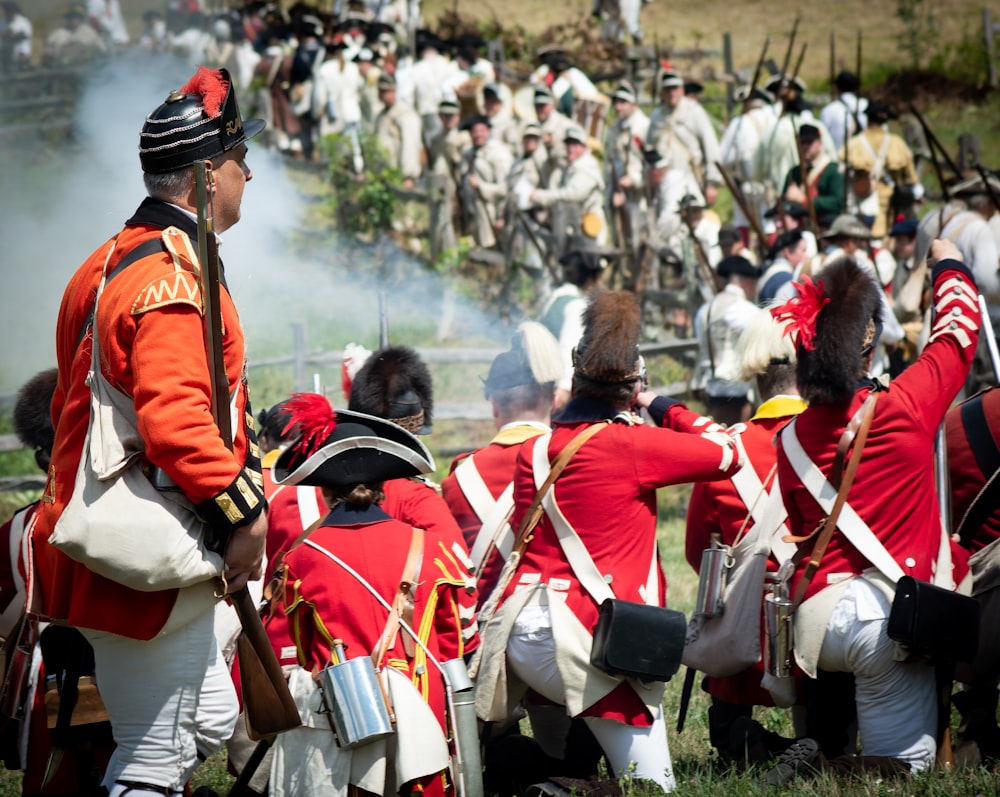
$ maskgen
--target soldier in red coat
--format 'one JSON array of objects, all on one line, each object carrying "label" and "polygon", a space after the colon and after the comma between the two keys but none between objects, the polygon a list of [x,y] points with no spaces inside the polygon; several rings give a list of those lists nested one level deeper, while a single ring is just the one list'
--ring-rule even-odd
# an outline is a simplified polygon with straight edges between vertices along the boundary
[{"label": "soldier in red coat", "polygon": [[442,480],[442,495],[463,533],[476,573],[480,600],[490,593],[505,559],[510,552],[513,539],[508,520],[513,506],[513,479],[515,463],[520,445],[527,440],[549,431],[556,383],[563,374],[558,343],[549,331],[538,322],[524,322],[520,326],[510,349],[494,358],[483,390],[492,407],[497,433],[486,447],[457,456],[452,462],[449,475]]},{"label": "soldier in red coat", "polygon": [[[809,551],[837,491],[823,483],[840,477],[833,474],[839,444],[849,423],[874,401],[874,415],[846,503],[814,577],[800,585],[808,556],[803,557],[791,581],[792,593],[805,595],[794,616],[795,660],[807,676],[815,677],[818,669],[855,675],[857,717],[864,755],[854,763],[859,767],[876,766],[882,771],[919,771],[933,765],[937,716],[933,669],[920,661],[902,661],[886,629],[896,581],[905,574],[954,589],[967,574],[966,557],[942,528],[934,477],[934,439],[949,406],[965,380],[978,341],[979,319],[976,285],[957,248],[948,241],[936,241],[930,249],[936,315],[927,344],[914,364],[887,387],[867,377],[881,322],[881,287],[850,257],[839,259],[820,272],[817,282],[798,285],[799,296],[775,311],[791,320],[789,331],[797,336],[799,389],[810,407],[784,428],[779,437],[778,474],[791,531]],[[768,777],[773,784],[786,782],[804,762],[819,759],[816,743],[806,740],[792,746]]]},{"label": "soldier in red coat", "polygon": [[[278,459],[275,476],[280,483],[320,486],[331,511],[309,536],[285,552],[276,600],[289,619],[300,665],[291,672],[289,684],[302,712],[303,727],[278,736],[269,790],[271,795],[347,794],[349,787],[376,794],[393,794],[414,787],[429,795],[454,794],[454,782],[449,772],[446,714],[446,682],[441,665],[454,660],[464,670],[459,597],[465,590],[465,574],[451,557],[448,544],[440,535],[394,519],[380,507],[383,482],[432,471],[433,459],[417,438],[393,423],[352,411],[333,411],[325,397],[302,393],[287,403],[299,438]],[[331,665],[369,657],[383,682],[377,701],[387,701],[396,716],[393,736],[346,749],[347,738],[338,743],[320,706],[337,700],[328,690],[321,694],[316,675]],[[358,715],[377,708],[361,704],[348,709]],[[353,689],[352,700],[365,700]],[[463,688],[448,677],[451,688]]]},{"label": "soldier in red coat", "polygon": [[947,449],[951,492],[952,529],[959,537],[962,545],[972,552],[970,562],[973,578],[972,594],[980,606],[980,630],[978,651],[969,671],[957,673],[968,688],[955,694],[954,702],[964,718],[959,728],[962,739],[975,741],[984,760],[994,761],[1000,758],[1000,728],[997,723],[998,683],[1000,676],[1000,636],[996,632],[1000,616],[1000,523],[1000,502],[998,498],[1000,459],[1000,388],[992,387],[950,409],[946,418]]},{"label": "soldier in red coat", "polygon": [[[687,561],[697,573],[701,570],[703,550],[719,543],[732,548],[761,521],[778,522],[765,516],[766,495],[779,487],[775,478],[777,453],[774,443],[775,432],[807,407],[796,386],[794,345],[783,333],[783,326],[762,309],[749,324],[739,340],[741,381],[755,381],[761,403],[742,431],[741,438],[747,460],[742,470],[729,480],[695,483],[686,514],[685,550]],[[752,719],[753,706],[774,706],[770,693],[761,686],[764,664],[760,663],[736,675],[720,678],[705,676],[702,687],[713,698],[708,713],[710,740],[722,759],[764,763],[785,749],[789,742]],[[788,555],[772,553],[767,569],[774,571]],[[781,546],[780,538],[773,545]]]},{"label": "soldier in red coat", "polygon": [[230,590],[242,588],[250,578],[259,578],[266,530],[265,501],[246,382],[246,353],[239,316],[224,283],[221,289],[222,345],[234,427],[232,451],[223,442],[211,415],[211,387],[197,256],[195,162],[209,160],[215,178],[214,205],[215,230],[222,233],[238,222],[243,191],[252,174],[246,160],[247,141],[263,129],[263,120],[242,120],[228,71],[202,69],[181,89],[173,92],[146,118],[138,145],[148,196],[118,234],[98,248],[73,275],[64,294],[55,333],[59,378],[52,404],[55,439],[48,480],[32,539],[34,589],[30,608],[38,617],[79,627],[95,649],[98,677],[118,747],[103,782],[112,797],[180,794],[194,769],[230,736],[238,712],[233,687],[212,631],[216,585],[210,580],[182,589],[140,592],[97,574],[47,543],[72,492],[87,433],[91,398],[87,375],[93,363],[90,318],[103,274],[108,277],[93,324],[100,342],[99,360],[106,382],[131,398],[147,463],[167,475],[210,525],[228,540],[223,558]]},{"label": "soldier in red coat", "polygon": [[[405,346],[388,346],[369,355],[349,386],[349,409],[389,420],[415,434],[428,434],[432,431],[433,385],[429,370],[416,351]],[[469,552],[461,532],[447,505],[433,484],[421,477],[388,480],[384,486],[384,498],[380,505],[391,516],[406,523],[440,534],[446,541],[450,558],[466,572],[467,588],[461,600],[464,621],[462,647],[470,654],[478,643],[475,611],[477,596]]]},{"label": "soldier in red coat", "polygon": [[[477,709],[483,720],[505,720],[529,688],[557,707],[568,727],[570,717],[582,717],[608,757],[616,776],[649,779],[667,791],[675,786],[661,705],[663,682],[643,683],[604,673],[589,662],[601,595],[595,597],[593,580],[576,570],[560,540],[572,528],[604,587],[619,599],[663,606],[666,586],[656,547],[656,488],[669,484],[728,477],[743,464],[734,440],[718,426],[670,400],[647,393],[640,397],[643,369],[639,354],[640,312],[632,294],[621,292],[598,293],[586,310],[584,334],[576,350],[572,397],[551,432],[523,443],[516,466],[514,528],[518,528],[552,460],[580,433],[599,424],[601,429],[574,454],[547,494],[551,499],[509,583],[499,582],[502,599],[486,630],[477,688]],[[666,428],[647,427],[632,411],[638,398]],[[560,759],[563,750],[547,749],[547,754]],[[529,712],[539,705],[531,700]]]}]

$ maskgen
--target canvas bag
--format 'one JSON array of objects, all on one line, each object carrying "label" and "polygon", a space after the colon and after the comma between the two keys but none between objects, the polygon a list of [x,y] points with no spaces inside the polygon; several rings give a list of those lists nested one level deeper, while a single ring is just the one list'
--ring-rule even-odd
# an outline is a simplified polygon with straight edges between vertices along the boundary
[{"label": "canvas bag", "polygon": [[[688,625],[683,658],[684,665],[713,677],[724,677],[734,675],[756,664],[762,656],[760,619],[771,536],[777,528],[782,528],[786,516],[776,479],[769,492],[757,479],[759,493],[746,503],[751,507],[747,516],[754,516],[754,527],[732,546],[727,568],[728,573],[723,593],[724,610],[720,616],[693,615]],[[762,503],[761,509],[757,509],[756,503]],[[766,497],[759,502],[760,494]]]},{"label": "canvas bag", "polygon": [[[49,538],[50,543],[97,574],[138,591],[154,591],[191,586],[220,576],[223,571],[222,555],[206,548],[207,525],[198,517],[193,503],[179,490],[158,490],[147,476],[148,463],[144,456],[144,443],[138,431],[133,399],[109,385],[100,368],[97,326],[93,324],[92,363],[87,379],[91,389],[91,409],[88,429],[72,493]],[[98,301],[108,279],[106,262],[92,317],[96,318]]]}]

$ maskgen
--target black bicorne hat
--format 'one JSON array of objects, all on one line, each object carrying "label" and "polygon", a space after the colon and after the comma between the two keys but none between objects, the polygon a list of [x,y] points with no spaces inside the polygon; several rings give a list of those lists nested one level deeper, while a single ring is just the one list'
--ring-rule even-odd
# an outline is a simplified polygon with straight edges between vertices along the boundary
[{"label": "black bicorne hat", "polygon": [[434,458],[419,439],[398,425],[380,418],[346,410],[333,410],[326,398],[317,394],[298,394],[286,403],[292,417],[290,432],[297,440],[281,453],[272,470],[276,482],[280,484],[336,487],[360,484],[370,484],[427,473],[434,469]]},{"label": "black bicorne hat", "polygon": [[198,161],[217,157],[259,134],[266,127],[263,119],[242,120],[230,74],[226,69],[214,70],[199,66],[197,72],[185,86],[170,93],[166,100],[147,117],[140,135],[139,155],[143,171],[154,174],[168,173],[193,164]]}]

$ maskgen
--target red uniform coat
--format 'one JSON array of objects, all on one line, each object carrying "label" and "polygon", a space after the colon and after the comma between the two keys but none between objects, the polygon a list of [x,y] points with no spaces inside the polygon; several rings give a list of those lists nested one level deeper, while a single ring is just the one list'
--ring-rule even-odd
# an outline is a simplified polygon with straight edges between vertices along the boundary
[{"label": "red uniform coat", "polygon": [[437,534],[441,537],[458,572],[463,573],[466,581],[464,592],[459,596],[463,621],[461,632],[463,640],[459,643],[466,653],[472,652],[479,644],[476,616],[477,594],[467,547],[461,532],[446,503],[433,487],[419,479],[395,479],[384,483],[385,498],[381,505],[383,510],[391,516],[405,523]]},{"label": "red uniform coat", "polygon": [[512,481],[519,447],[524,441],[543,433],[545,429],[539,424],[535,425],[524,423],[505,427],[483,448],[457,456],[451,464],[448,475],[441,481],[442,495],[459,526],[469,549],[473,547],[482,522],[463,492],[454,473],[457,466],[467,458],[472,458],[479,473],[489,489],[494,500],[498,499]]},{"label": "red uniform coat", "polygon": [[[244,339],[236,309],[225,287],[221,291],[224,360],[231,393],[235,393],[234,451],[227,450],[212,419],[210,378],[205,348],[200,290],[190,262],[175,265],[170,255],[162,250],[128,266],[106,285],[95,324],[99,331],[102,371],[110,384],[134,399],[139,431],[145,443],[147,460],[164,470],[213,526],[223,531],[253,519],[265,506],[246,384]],[[81,339],[112,242],[100,246],[74,274],[64,294],[55,336],[59,375],[52,406],[55,439],[48,480],[32,541],[38,590],[33,611],[49,619],[139,639],[150,639],[162,629],[176,600],[177,590],[139,592],[97,575],[46,543],[73,489],[89,420],[90,391],[84,380],[92,362],[91,334]],[[108,265],[109,273],[126,253],[161,234],[163,229],[172,225],[195,237],[195,220],[173,206],[147,198],[119,235]],[[223,503],[237,508],[238,519],[224,513]]]},{"label": "red uniform coat", "polygon": [[[667,399],[657,399],[650,411],[669,428],[613,423],[594,436],[575,454],[551,489],[564,516],[577,532],[600,573],[613,575],[613,591],[618,599],[646,603],[646,584],[656,556],[659,606],[665,605],[666,584],[656,553],[656,489],[670,484],[725,478],[737,470],[741,462],[728,438],[726,443],[694,433],[705,430],[711,422]],[[503,596],[508,599],[522,579],[537,579],[552,586],[566,585],[566,604],[586,629],[595,627],[599,607],[575,577],[547,516],[543,514],[516,574]],[[554,425],[547,455],[551,463],[577,433],[594,423],[617,415],[614,409],[589,399],[573,398]],[[645,725],[652,719],[626,681],[584,713],[612,718],[632,724]],[[532,466],[533,449],[541,438],[533,438],[520,447],[515,474],[515,508],[511,525],[517,529],[536,492]]]},{"label": "red uniform coat", "polygon": [[[685,544],[686,558],[696,573],[700,573],[703,550],[710,546],[712,534],[719,534],[722,544],[733,545],[743,528],[749,510],[731,480],[695,483],[688,506]],[[771,472],[778,458],[774,434],[805,407],[805,402],[796,397],[776,397],[761,405],[755,415],[747,424],[741,438],[748,464],[769,491],[774,482]],[[712,696],[730,703],[746,705],[773,705],[771,693],[760,687],[763,670],[762,661],[742,673],[724,678],[704,677],[703,686]],[[772,557],[768,561],[768,570],[777,570],[777,564]],[[746,525],[745,534],[752,528],[754,523],[751,519]]]},{"label": "red uniform coat", "polygon": [[[941,526],[935,485],[933,455],[935,436],[954,397],[966,378],[977,344],[979,321],[976,287],[970,272],[959,262],[948,260],[938,263],[932,276],[936,317],[928,343],[917,359],[879,396],[868,438],[847,500],[907,575],[926,581],[933,577],[941,538]],[[841,434],[872,388],[871,382],[859,389],[848,406],[812,405],[796,419],[796,432],[804,450],[828,479]],[[778,472],[792,535],[811,533],[826,515],[800,482],[779,441]],[[840,574],[859,574],[872,565],[841,534],[835,534],[805,595],[807,599],[830,583],[829,579]],[[956,584],[967,573],[967,558],[953,545]],[[793,590],[805,567],[807,556],[801,563],[791,585]]]},{"label": "red uniform coat", "polygon": [[[1000,465],[1000,389],[992,388],[949,410],[946,417],[946,446],[948,455],[952,504],[952,529],[956,532],[978,493]],[[968,546],[974,553],[1000,537],[1000,506],[990,506],[982,526],[961,532],[970,535]],[[966,429],[962,413],[970,413],[970,428]],[[970,444],[970,438],[975,435],[976,451]]]},{"label": "red uniform coat", "polygon": [[[283,592],[284,611],[288,614],[301,666],[314,671],[331,664],[331,643],[337,637],[345,642],[347,659],[370,655],[386,625],[388,611],[345,569],[309,545],[300,545],[286,555],[287,576]],[[411,525],[394,520],[376,506],[358,511],[341,504],[309,538],[338,557],[364,577],[387,603],[392,604],[404,572],[413,532]],[[438,533],[426,532],[415,596],[412,626],[439,663],[463,656],[460,641],[459,597],[465,589],[465,575],[455,569],[445,542]],[[405,631],[401,629],[384,662],[408,675],[434,711],[444,730],[445,726],[445,694],[442,676],[418,645],[414,657],[407,656],[402,642]]]}]

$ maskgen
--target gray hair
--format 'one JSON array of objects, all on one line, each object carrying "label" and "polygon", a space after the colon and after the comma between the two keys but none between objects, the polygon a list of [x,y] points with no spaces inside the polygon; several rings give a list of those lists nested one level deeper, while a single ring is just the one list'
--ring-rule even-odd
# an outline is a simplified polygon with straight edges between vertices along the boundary
[{"label": "gray hair", "polygon": [[193,184],[194,178],[194,166],[190,165],[174,171],[158,174],[143,172],[143,178],[145,187],[148,195],[152,198],[167,202],[176,202],[176,200],[186,198]]}]

